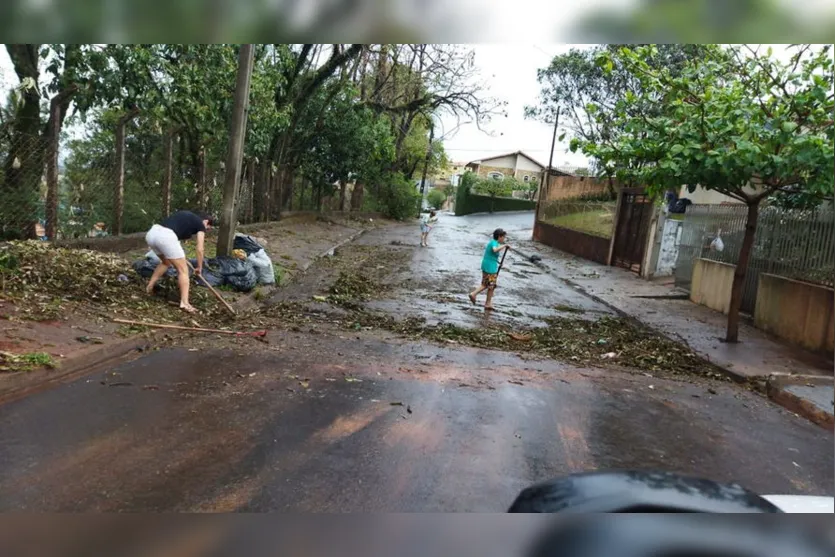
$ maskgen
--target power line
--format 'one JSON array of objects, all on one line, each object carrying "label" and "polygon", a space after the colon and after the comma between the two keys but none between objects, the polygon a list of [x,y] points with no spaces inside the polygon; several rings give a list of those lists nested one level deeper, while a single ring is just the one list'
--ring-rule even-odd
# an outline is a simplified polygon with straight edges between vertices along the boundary
[{"label": "power line", "polygon": [[535,148],[527,148],[517,149],[513,150],[512,148],[500,149],[482,149],[460,148],[451,148],[445,147],[445,151],[456,151],[479,152],[515,152],[516,150],[527,151],[547,151],[547,149]]}]

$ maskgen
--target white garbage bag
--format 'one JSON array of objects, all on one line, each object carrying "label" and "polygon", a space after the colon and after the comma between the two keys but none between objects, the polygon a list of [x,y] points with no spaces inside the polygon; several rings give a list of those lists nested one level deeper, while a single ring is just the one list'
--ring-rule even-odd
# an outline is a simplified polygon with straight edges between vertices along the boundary
[{"label": "white garbage bag", "polygon": [[721,238],[721,230],[719,230],[716,236],[713,240],[710,245],[710,249],[714,251],[722,252],[724,249],[724,244]]},{"label": "white garbage bag", "polygon": [[275,276],[273,263],[270,258],[266,253],[264,249],[260,249],[259,251],[249,254],[247,258],[252,264],[257,276],[259,284],[270,285],[275,284]]},{"label": "white garbage bag", "polygon": [[155,265],[157,265],[161,262],[159,258],[155,252],[152,250],[148,250],[150,251],[146,253],[145,258]]}]

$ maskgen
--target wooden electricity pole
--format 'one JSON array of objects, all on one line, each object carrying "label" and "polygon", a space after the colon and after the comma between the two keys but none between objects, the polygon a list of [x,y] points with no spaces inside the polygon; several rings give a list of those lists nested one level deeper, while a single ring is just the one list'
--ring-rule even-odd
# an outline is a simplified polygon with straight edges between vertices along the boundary
[{"label": "wooden electricity pole", "polygon": [[253,44],[244,44],[240,46],[238,65],[238,71],[230,134],[230,139],[227,153],[220,228],[217,246],[217,254],[227,256],[231,254],[235,232],[236,220],[236,199],[240,182],[243,150],[246,130],[250,86],[253,64]]},{"label": "wooden electricity pole", "polygon": [[546,194],[549,186],[555,147],[560,116],[560,107],[557,108],[553,134],[548,166],[543,180],[539,187],[539,194],[537,197],[537,203],[536,207],[535,220],[538,221],[540,213],[541,206],[543,202],[543,194]]}]

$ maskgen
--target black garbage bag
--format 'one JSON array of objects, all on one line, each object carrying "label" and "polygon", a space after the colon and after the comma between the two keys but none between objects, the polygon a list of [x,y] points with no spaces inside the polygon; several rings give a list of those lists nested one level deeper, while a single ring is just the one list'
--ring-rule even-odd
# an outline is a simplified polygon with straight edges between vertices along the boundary
[{"label": "black garbage bag", "polygon": [[241,249],[248,255],[264,249],[252,236],[241,234],[236,234],[233,243],[233,249]]},{"label": "black garbage bag", "polygon": [[222,278],[222,284],[228,284],[237,290],[243,292],[249,292],[257,285],[257,275],[253,266],[250,262],[231,257],[218,257],[207,261],[208,271]]},{"label": "black garbage bag", "polygon": [[692,204],[692,200],[685,198],[681,198],[676,201],[670,212],[674,214],[684,214],[688,206]]},{"label": "black garbage bag", "polygon": [[[202,276],[208,284],[214,287],[218,287],[224,284],[224,278],[220,275],[205,267],[202,271]],[[205,287],[203,280],[197,279],[196,282],[197,285]]]},{"label": "black garbage bag", "polygon": [[[150,279],[158,263],[149,258],[133,261],[132,266],[135,272],[143,278]],[[177,277],[177,272],[173,267],[169,267],[165,276],[170,277]]]}]

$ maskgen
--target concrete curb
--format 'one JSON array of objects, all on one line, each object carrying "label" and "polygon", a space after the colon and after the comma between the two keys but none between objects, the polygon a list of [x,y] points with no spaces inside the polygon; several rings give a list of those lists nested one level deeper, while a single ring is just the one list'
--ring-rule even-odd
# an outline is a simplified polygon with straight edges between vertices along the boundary
[{"label": "concrete curb", "polygon": [[107,366],[120,362],[132,353],[146,350],[155,333],[151,332],[147,335],[125,339],[114,343],[104,345],[98,350],[86,353],[80,356],[63,360],[58,368],[36,370],[28,373],[24,372],[8,379],[0,389],[0,404],[16,401],[28,396],[77,379],[96,372]]},{"label": "concrete curb", "polygon": [[349,243],[354,241],[366,232],[366,229],[361,229],[346,239],[341,241],[324,252],[314,258],[309,262],[300,268],[300,271],[304,272],[314,263],[321,258],[333,256],[338,249]]},{"label": "concrete curb", "polygon": [[785,389],[788,385],[833,386],[833,379],[828,377],[799,375],[773,375],[768,378],[766,386],[766,392],[769,399],[787,409],[830,431],[835,431],[835,415],[820,408],[813,403]]}]

